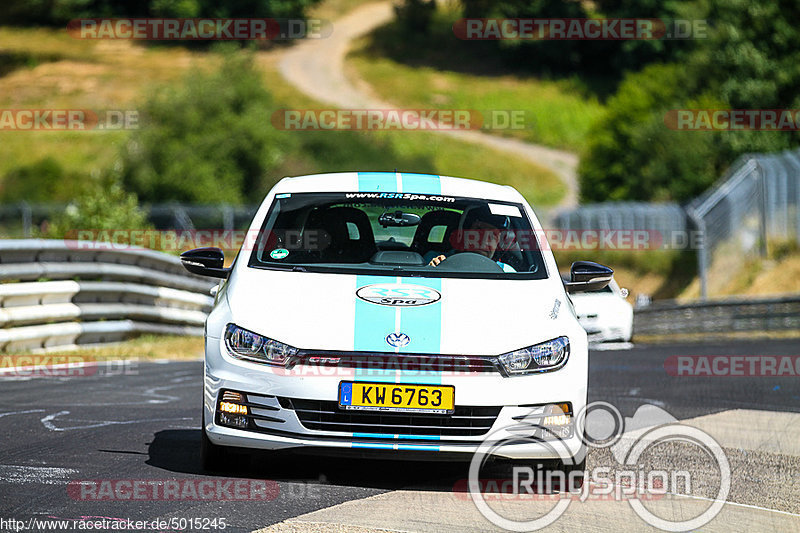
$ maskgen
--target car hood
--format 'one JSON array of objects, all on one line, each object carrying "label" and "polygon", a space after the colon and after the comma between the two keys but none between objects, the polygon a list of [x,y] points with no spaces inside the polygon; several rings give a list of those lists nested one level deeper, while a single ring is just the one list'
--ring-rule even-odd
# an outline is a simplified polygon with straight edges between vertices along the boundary
[{"label": "car hood", "polygon": [[[290,272],[246,268],[238,270],[225,291],[234,321],[237,325],[301,349],[313,350],[490,355],[500,354],[564,335],[584,334],[568,307],[562,285],[551,280],[499,280],[420,278]],[[387,335],[404,333],[387,340]]]}]

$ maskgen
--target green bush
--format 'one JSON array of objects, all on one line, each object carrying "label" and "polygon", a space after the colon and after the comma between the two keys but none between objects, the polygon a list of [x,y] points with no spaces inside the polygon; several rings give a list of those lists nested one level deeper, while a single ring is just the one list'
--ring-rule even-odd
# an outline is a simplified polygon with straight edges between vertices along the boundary
[{"label": "green bush", "polygon": [[46,236],[50,238],[75,238],[76,232],[83,230],[99,231],[104,230],[138,230],[151,228],[146,213],[140,209],[136,196],[125,191],[117,179],[111,176],[106,176],[91,183],[86,187],[85,191],[76,198],[60,213],[52,219],[47,227]]},{"label": "green bush", "polygon": [[146,202],[182,201],[193,203],[240,203],[253,190],[271,185],[269,175],[282,161],[293,138],[279,134],[269,123],[272,99],[252,61],[251,54],[229,50],[223,53],[224,63],[218,71],[209,74],[194,71],[180,88],[164,88],[156,92],[142,108],[142,128],[133,135],[122,152],[122,176],[124,185]]},{"label": "green bush", "polygon": [[648,66],[641,72],[628,76],[607,104],[605,115],[600,118],[589,134],[589,148],[579,167],[582,200],[588,202],[619,200],[674,200],[681,201],[689,199],[706,189],[716,178],[720,170],[716,159],[717,143],[713,132],[689,131],[677,131],[667,128],[664,115],[671,109],[720,107],[724,105],[707,98],[690,104],[684,100],[684,92],[687,81],[685,70],[678,64]]}]

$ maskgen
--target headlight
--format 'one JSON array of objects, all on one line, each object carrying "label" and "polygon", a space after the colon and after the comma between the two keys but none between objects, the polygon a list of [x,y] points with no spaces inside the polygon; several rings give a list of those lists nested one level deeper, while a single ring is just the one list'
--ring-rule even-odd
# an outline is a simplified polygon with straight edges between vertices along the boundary
[{"label": "headlight", "polygon": [[257,334],[229,323],[225,333],[225,343],[229,353],[235,357],[256,361],[278,366],[285,366],[288,360],[298,353],[298,349],[275,340]]},{"label": "headlight", "polygon": [[498,359],[508,375],[514,375],[553,370],[557,369],[564,365],[569,355],[569,339],[565,337],[559,337],[552,340],[501,355]]}]

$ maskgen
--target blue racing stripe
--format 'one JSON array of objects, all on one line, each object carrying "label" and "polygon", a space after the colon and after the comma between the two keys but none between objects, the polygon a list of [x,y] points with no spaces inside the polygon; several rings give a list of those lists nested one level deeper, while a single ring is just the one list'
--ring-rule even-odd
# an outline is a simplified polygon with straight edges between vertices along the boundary
[{"label": "blue racing stripe", "polygon": [[395,173],[385,172],[358,172],[358,184],[359,192],[397,192],[397,181]]},{"label": "blue racing stripe", "polygon": [[441,195],[441,190],[440,176],[436,175],[409,173],[401,173],[402,186],[403,192],[412,193],[434,195]]},{"label": "blue racing stripe", "polygon": [[[356,298],[355,305],[354,345],[354,351],[381,352],[387,352],[389,347],[384,338],[395,331],[395,307],[378,305]],[[396,371],[392,369],[376,368],[356,368],[354,374],[357,381],[395,382]],[[357,275],[356,280],[356,290],[367,285],[382,283],[392,283],[397,279],[393,277],[362,275]]]},{"label": "blue racing stripe", "polygon": [[[442,310],[441,301],[422,306],[402,307],[400,324],[401,330],[411,338],[411,342],[406,346],[400,349],[400,353],[441,354],[441,338]],[[398,382],[421,384],[442,384],[441,373],[437,371],[401,370]],[[441,279],[431,278],[404,278],[402,283],[420,285],[436,290],[441,294]]]},{"label": "blue racing stripe", "polygon": [[409,445],[399,444],[397,447],[398,450],[416,450],[437,451],[441,450],[439,446],[431,445]]},{"label": "blue racing stripe", "polygon": [[420,440],[439,440],[442,438],[439,436],[427,435],[403,435],[393,434],[371,433],[353,433],[353,438],[392,438],[397,439]]}]

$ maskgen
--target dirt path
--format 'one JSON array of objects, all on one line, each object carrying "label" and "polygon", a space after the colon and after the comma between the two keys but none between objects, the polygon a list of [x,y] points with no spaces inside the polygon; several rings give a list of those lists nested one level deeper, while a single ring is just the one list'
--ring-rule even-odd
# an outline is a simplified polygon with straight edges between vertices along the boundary
[{"label": "dirt path", "polygon": [[[364,109],[383,109],[395,107],[371,95],[367,84],[362,80],[351,80],[346,77],[344,65],[346,56],[354,40],[368,33],[391,20],[393,15],[391,2],[379,2],[363,5],[333,22],[334,31],[329,38],[307,40],[286,51],[280,61],[279,70],[285,79],[305,94],[321,102],[343,108]],[[515,139],[501,137],[473,130],[437,131],[458,140],[482,145],[502,152],[512,153],[551,170],[561,178],[568,190],[558,207],[570,207],[576,205],[578,189],[576,170],[579,158],[573,153],[529,143]]]}]

